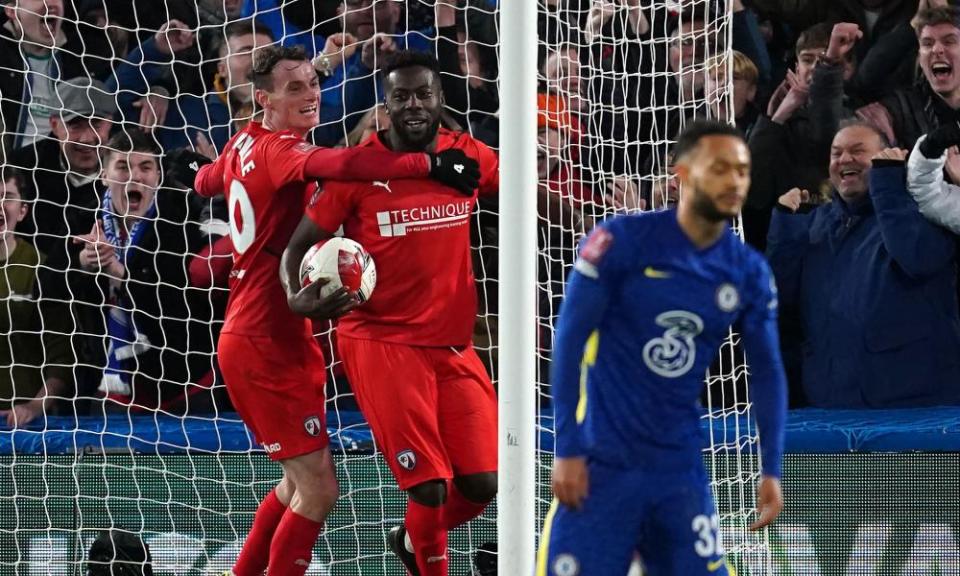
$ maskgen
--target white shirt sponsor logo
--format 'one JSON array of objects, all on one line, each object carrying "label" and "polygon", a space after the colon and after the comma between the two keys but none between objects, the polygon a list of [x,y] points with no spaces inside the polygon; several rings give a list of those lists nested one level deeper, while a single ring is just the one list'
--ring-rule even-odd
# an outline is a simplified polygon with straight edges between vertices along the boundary
[{"label": "white shirt sponsor logo", "polygon": [[382,211],[377,213],[377,220],[381,236],[386,237],[403,236],[410,232],[426,231],[459,226],[467,224],[470,215],[472,211],[472,200],[429,206],[423,206],[398,210]]},{"label": "white shirt sponsor logo", "polygon": [[388,193],[392,193],[392,189],[390,187],[390,182],[388,181],[373,181],[372,184],[373,186],[378,187],[385,188]]},{"label": "white shirt sponsor logo", "polygon": [[652,339],[646,343],[642,351],[644,361],[649,369],[657,375],[668,378],[675,378],[685,375],[692,367],[696,357],[696,348],[695,337],[703,331],[704,325],[700,317],[691,312],[680,310],[675,310],[659,314],[656,318],[656,324],[666,329],[663,336]]}]

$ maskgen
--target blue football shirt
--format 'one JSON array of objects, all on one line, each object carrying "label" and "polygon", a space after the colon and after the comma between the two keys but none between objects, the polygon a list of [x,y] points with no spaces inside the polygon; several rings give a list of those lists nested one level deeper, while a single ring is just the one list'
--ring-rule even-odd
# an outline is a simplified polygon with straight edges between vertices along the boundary
[{"label": "blue football shirt", "polygon": [[555,402],[558,457],[586,456],[616,465],[671,470],[700,466],[704,440],[699,422],[704,410],[698,403],[707,370],[734,323],[742,335],[751,374],[750,392],[760,430],[764,473],[780,477],[786,392],[776,327],[777,300],[774,279],[762,255],[746,245],[728,228],[713,245],[700,250],[679,227],[676,210],[616,217],[597,227],[583,244],[568,284],[558,323],[551,375]]}]

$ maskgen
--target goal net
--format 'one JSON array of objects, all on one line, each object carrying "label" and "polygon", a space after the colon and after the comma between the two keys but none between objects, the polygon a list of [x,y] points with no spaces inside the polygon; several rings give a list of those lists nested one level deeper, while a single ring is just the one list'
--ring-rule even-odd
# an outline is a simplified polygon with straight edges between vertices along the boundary
[{"label": "goal net", "polygon": [[[184,146],[212,156],[253,115],[245,74],[253,47],[271,42],[303,45],[324,73],[321,121],[313,136],[320,145],[352,145],[390,121],[376,105],[383,97],[375,72],[386,54],[369,48],[367,37],[386,33],[396,46],[432,51],[441,62],[447,106],[444,122],[498,147],[498,85],[499,43],[498,0],[205,0],[143,4],[105,0],[13,0],[7,3],[8,22],[0,32],[0,102],[4,183],[0,344],[0,458],[0,574],[82,574],[92,542],[106,529],[126,530],[150,545],[155,574],[206,574],[230,568],[251,525],[257,504],[282,474],[248,434],[229,404],[214,352],[228,294],[230,215],[221,201],[200,200],[164,178],[166,154]],[[539,0],[538,297],[538,526],[547,510],[553,438],[548,373],[554,322],[577,243],[598,220],[611,214],[663,208],[677,199],[669,175],[669,144],[684,120],[697,113],[729,119],[731,18],[705,1],[638,3],[627,0]],[[403,520],[404,501],[375,446],[332,349],[336,331],[317,325],[317,336],[327,349],[327,411],[341,497],[315,550],[309,574],[403,574],[385,547],[385,532]],[[765,535],[747,532],[758,472],[756,432],[748,417],[747,369],[733,333],[707,378],[705,426],[712,442],[704,456],[713,479],[727,551],[740,573],[764,574],[768,559]],[[482,201],[473,219],[474,264],[480,301],[474,340],[496,383],[497,331],[510,325],[497,316],[497,202]],[[450,535],[451,574],[466,574],[486,561],[481,549],[495,541],[495,504],[481,517]],[[125,227],[117,214],[140,213],[146,225]],[[351,34],[343,51],[326,39],[344,29]]]},{"label": "goal net", "polygon": [[[542,342],[538,389],[541,400],[539,427],[547,433],[552,431],[548,377],[551,340],[566,277],[574,260],[578,242],[599,219],[613,215],[675,206],[681,191],[671,176],[671,145],[683,124],[691,118],[715,118],[732,123],[732,18],[721,3],[704,0],[677,2],[566,1],[540,0],[541,98],[539,168],[541,178],[539,320]],[[706,377],[704,426],[710,442],[704,456],[719,510],[723,543],[731,563],[740,574],[770,574],[770,554],[766,534],[747,531],[754,505],[754,487],[759,479],[758,435],[751,420],[747,378],[749,372],[736,334],[731,332]],[[540,493],[538,512],[542,515],[550,504],[549,479],[553,438],[542,434],[539,451]]]}]

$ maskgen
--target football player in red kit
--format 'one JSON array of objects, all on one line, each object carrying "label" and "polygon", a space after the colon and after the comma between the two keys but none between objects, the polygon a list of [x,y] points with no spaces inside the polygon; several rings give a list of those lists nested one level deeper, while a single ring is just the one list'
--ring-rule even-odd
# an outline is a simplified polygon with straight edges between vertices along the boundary
[{"label": "football player in red kit", "polygon": [[[476,291],[471,261],[470,218],[478,198],[437,182],[383,178],[373,182],[324,183],[310,203],[282,258],[281,274],[292,309],[299,312],[299,263],[309,247],[344,227],[344,235],[364,245],[377,264],[378,286],[369,300],[339,320],[338,346],[350,384],[377,442],[401,489],[409,493],[405,524],[390,531],[389,544],[412,575],[447,576],[446,532],[479,515],[496,493],[497,443],[497,404],[495,392],[484,367],[471,345],[476,309]],[[360,148],[380,151],[433,152],[459,149],[480,163],[479,195],[498,192],[498,159],[491,150],[468,135],[439,128],[443,99],[437,61],[426,53],[399,51],[383,70],[386,109],[390,117],[390,129],[372,136]]]},{"label": "football player in red kit", "polygon": [[[311,332],[309,321],[292,313],[278,278],[279,258],[316,187],[315,179],[376,179],[433,177],[451,186],[473,190],[479,177],[476,163],[464,155],[408,153],[369,149],[329,149],[313,146],[303,139],[317,124],[320,89],[316,72],[301,50],[270,45],[255,52],[252,75],[256,103],[263,111],[262,122],[253,122],[234,136],[216,162],[200,167],[194,181],[196,191],[203,196],[227,195],[234,263],[230,278],[230,300],[217,351],[229,395],[236,409],[271,458],[280,462],[285,475],[259,506],[253,526],[232,572],[238,576],[261,576],[266,569],[271,576],[304,575],[324,519],[336,500],[337,488],[325,425],[323,355]],[[319,298],[320,281],[303,290],[298,301],[309,305],[300,310],[313,317],[333,318],[355,307],[352,297],[342,290],[325,300]]]}]

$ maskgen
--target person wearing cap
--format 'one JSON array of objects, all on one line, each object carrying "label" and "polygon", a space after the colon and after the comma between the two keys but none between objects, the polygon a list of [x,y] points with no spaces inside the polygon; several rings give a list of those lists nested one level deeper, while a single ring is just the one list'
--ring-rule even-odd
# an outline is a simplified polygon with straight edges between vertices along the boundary
[{"label": "person wearing cap", "polygon": [[[38,197],[31,215],[25,223],[22,232],[30,236],[38,249],[54,258],[61,257],[69,236],[88,232],[93,225],[95,208],[100,204],[96,183],[101,171],[99,148],[109,137],[112,118],[117,108],[115,97],[108,92],[102,82],[83,77],[57,82],[55,89],[58,103],[49,118],[50,131],[34,145],[16,151],[9,157],[9,163],[26,171],[31,171]],[[59,264],[65,269],[64,263],[54,261],[51,265]]]},{"label": "person wearing cap", "polygon": [[23,173],[7,165],[0,170],[0,288],[0,366],[7,367],[0,371],[0,426],[21,427],[50,412],[68,393],[72,379],[69,366],[73,365],[64,319],[70,314],[63,302],[41,298],[41,276],[51,273],[44,265],[45,255],[18,235],[18,228],[28,213],[33,194]]}]

